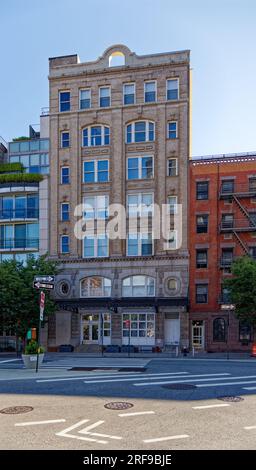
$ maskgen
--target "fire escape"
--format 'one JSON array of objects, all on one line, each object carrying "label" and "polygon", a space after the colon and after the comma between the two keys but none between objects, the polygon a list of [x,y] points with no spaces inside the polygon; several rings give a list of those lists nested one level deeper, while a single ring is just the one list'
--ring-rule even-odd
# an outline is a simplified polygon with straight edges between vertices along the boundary
[{"label": "fire escape", "polygon": [[[239,209],[242,218],[237,218],[233,216],[233,213],[227,214],[223,214],[220,226],[220,233],[232,233],[235,237],[243,251],[247,255],[251,256],[251,252],[246,242],[242,236],[245,233],[252,232],[256,232],[256,213],[249,212],[246,203],[248,199],[256,201],[256,178],[253,177],[248,179],[248,184],[238,184],[233,180],[223,181],[220,189],[219,198],[227,201],[231,203]],[[220,266],[225,268],[225,262]],[[227,260],[228,262],[228,255]]]}]

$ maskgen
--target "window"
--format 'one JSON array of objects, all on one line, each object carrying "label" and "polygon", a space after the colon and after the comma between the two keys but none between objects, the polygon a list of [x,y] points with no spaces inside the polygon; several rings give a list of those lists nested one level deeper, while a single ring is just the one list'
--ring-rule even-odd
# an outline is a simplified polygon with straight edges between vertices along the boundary
[{"label": "window", "polygon": [[144,99],[145,103],[150,102],[155,102],[156,100],[156,81],[149,81],[144,83]]},{"label": "window", "polygon": [[225,193],[233,193],[234,191],[234,180],[232,179],[230,180],[226,180],[222,182],[221,189],[222,194]]},{"label": "window", "polygon": [[208,182],[197,182],[196,185],[196,199],[199,200],[207,200],[208,198]]},{"label": "window", "polygon": [[199,233],[207,233],[208,231],[208,216],[207,214],[203,214],[196,217],[196,232]]},{"label": "window", "polygon": [[228,304],[232,303],[231,302],[230,291],[226,288],[223,286],[222,285],[221,298],[221,303]]},{"label": "window", "polygon": [[80,285],[81,291],[81,297],[110,297],[111,295],[111,281],[110,279],[98,276],[94,276],[92,277],[88,277],[82,280]]},{"label": "window", "polygon": [[62,112],[70,111],[70,92],[68,91],[62,91],[64,92],[59,92],[59,111]]},{"label": "window", "polygon": [[108,255],[108,239],[107,235],[103,234],[102,235],[94,236],[89,236],[84,238],[83,249],[83,257],[86,258],[107,257]]},{"label": "window", "polygon": [[177,290],[178,286],[177,280],[174,278],[170,278],[169,280],[168,278],[167,286],[170,291],[175,292]]},{"label": "window", "polygon": [[61,132],[61,146],[62,148],[66,148],[70,146],[70,136],[69,132],[64,131],[66,132]]},{"label": "window", "polygon": [[225,342],[226,340],[226,322],[224,318],[215,318],[213,322],[213,341],[220,342]]},{"label": "window", "polygon": [[253,337],[252,326],[243,322],[239,322],[239,341],[245,344],[247,344],[251,341]]},{"label": "window", "polygon": [[177,235],[177,230],[170,230],[168,233],[168,238],[167,245],[166,249],[169,250],[176,250],[177,248],[177,240],[178,242]]},{"label": "window", "polygon": [[128,234],[127,245],[127,256],[148,256],[153,254],[153,249],[152,234],[150,233],[130,233]]},{"label": "window", "polygon": [[256,260],[256,246],[252,247],[251,248],[250,246],[249,251],[251,257]]},{"label": "window", "polygon": [[208,266],[208,254],[207,249],[203,250],[196,250],[196,268],[200,269],[203,268],[207,268]]},{"label": "window", "polygon": [[172,158],[167,160],[167,176],[177,176],[178,174],[178,160],[176,158]]},{"label": "window", "polygon": [[69,184],[69,167],[62,167],[61,170],[61,184]]},{"label": "window", "polygon": [[104,195],[105,196],[88,196],[84,197],[83,201],[84,207],[84,219],[104,219],[108,218],[109,197]]},{"label": "window", "polygon": [[169,207],[169,213],[172,214],[177,214],[177,196],[168,196],[167,201],[167,203]]},{"label": "window", "polygon": [[150,141],[154,141],[155,139],[155,126],[154,122],[148,121],[137,121],[132,123],[131,123],[126,126],[126,143],[136,143]]},{"label": "window", "polygon": [[88,161],[84,162],[84,176],[83,181],[84,183],[101,182],[105,182],[109,181],[109,161],[107,160],[96,160],[94,161]]},{"label": "window", "polygon": [[69,219],[69,203],[61,203],[61,220],[64,221],[68,221]]},{"label": "window", "polygon": [[168,79],[167,82],[167,100],[175,100],[179,99],[179,80],[177,79]]},{"label": "window", "polygon": [[99,90],[99,106],[102,107],[109,107],[110,105],[110,87],[101,87]]},{"label": "window", "polygon": [[142,275],[136,275],[134,276],[128,277],[123,280],[122,287],[122,293],[123,297],[146,297],[155,295],[155,280],[154,278]]},{"label": "window", "polygon": [[84,90],[80,90],[80,110],[91,108],[91,90],[89,89],[82,89]]},{"label": "window", "polygon": [[123,104],[125,105],[134,104],[135,102],[135,84],[133,83],[127,83],[129,84],[124,84],[123,89]]},{"label": "window", "polygon": [[196,287],[196,303],[200,303],[200,304],[209,302],[208,301],[208,285],[206,284],[197,284]]},{"label": "window", "polygon": [[128,214],[130,217],[134,217],[141,216],[139,217],[147,216],[153,213],[153,194],[151,193],[139,193],[135,194],[129,194],[127,197]]},{"label": "window", "polygon": [[249,191],[252,192],[256,192],[256,177],[253,177],[249,178]]},{"label": "window", "polygon": [[61,237],[61,253],[69,253],[69,236],[64,235],[62,236]]},{"label": "window", "polygon": [[222,267],[230,267],[233,261],[233,248],[224,248],[223,250],[222,248],[222,252],[221,263]]},{"label": "window", "polygon": [[177,130],[177,123],[176,121],[172,121],[168,123],[167,132],[167,138],[170,139],[176,139],[178,137]]},{"label": "window", "polygon": [[222,214],[221,224],[221,228],[225,229],[232,228],[233,228],[234,221],[234,217],[233,214]]},{"label": "window", "polygon": [[38,194],[30,194],[23,196],[25,195],[8,196],[0,197],[0,220],[7,219],[12,219],[35,218],[39,218],[39,198]]},{"label": "window", "polygon": [[251,223],[249,224],[253,227],[254,226],[256,226],[256,212],[249,212],[250,221]]},{"label": "window", "polygon": [[142,157],[129,157],[127,160],[127,172],[128,180],[139,179],[149,179],[153,178],[153,157],[151,156],[146,156]]},{"label": "window", "polygon": [[39,223],[29,223],[27,224],[23,223],[21,224],[8,224],[0,226],[0,248],[3,249],[26,249],[24,248],[38,249],[39,243]]},{"label": "window", "polygon": [[108,145],[110,144],[110,128],[106,126],[102,125],[98,125],[96,126],[90,126],[83,129],[82,134],[82,145],[83,147]]},{"label": "window", "polygon": [[152,313],[149,314],[145,313],[136,314],[135,312],[131,314],[123,314],[123,331],[122,333],[124,338],[128,341],[130,335],[130,343],[138,343],[140,339],[144,344],[148,340],[153,340],[155,336],[155,315]]}]

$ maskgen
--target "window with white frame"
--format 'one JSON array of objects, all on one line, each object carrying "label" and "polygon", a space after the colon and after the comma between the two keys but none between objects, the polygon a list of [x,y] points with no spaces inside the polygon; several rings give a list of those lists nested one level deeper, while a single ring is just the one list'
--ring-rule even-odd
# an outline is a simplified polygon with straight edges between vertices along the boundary
[{"label": "window with white frame", "polygon": [[83,129],[82,134],[82,146],[84,147],[109,145],[110,143],[110,129],[108,126],[100,125],[96,125],[94,126],[89,126]]},{"label": "window with white frame", "polygon": [[155,336],[155,313],[123,313],[123,338],[128,340],[130,335],[130,342],[135,344],[140,340],[143,342],[147,342],[147,340],[153,340]]},{"label": "window with white frame", "polygon": [[61,167],[61,184],[69,184],[70,176],[69,167]]},{"label": "window with white frame", "polygon": [[134,194],[128,194],[127,199],[127,204],[128,214],[130,217],[134,217],[141,216],[139,217],[147,216],[153,213],[153,193],[138,193]]},{"label": "window with white frame", "polygon": [[69,221],[69,203],[61,203],[61,220],[64,221]]},{"label": "window with white frame", "polygon": [[69,236],[63,235],[61,237],[61,253],[66,254],[64,253],[69,253]]},{"label": "window with white frame", "polygon": [[95,236],[91,235],[84,238],[83,243],[83,258],[87,258],[108,257],[108,253],[109,241],[108,236],[105,234],[101,234],[97,236]]},{"label": "window with white frame", "polygon": [[167,100],[178,100],[179,98],[179,81],[176,77],[175,79],[168,79],[167,82]]},{"label": "window with white frame", "polygon": [[59,111],[62,112],[70,111],[71,106],[70,103],[70,91],[60,91],[59,94]]},{"label": "window with white frame", "polygon": [[126,127],[126,143],[137,143],[149,141],[154,141],[155,139],[155,123],[151,121],[135,121],[131,123],[129,123]]},{"label": "window with white frame", "polygon": [[61,146],[62,148],[66,148],[70,147],[70,133],[68,131],[65,131],[61,132]]},{"label": "window with white frame", "polygon": [[153,178],[154,173],[153,162],[153,157],[151,156],[143,156],[139,157],[129,157],[127,160],[127,178],[128,180],[139,179],[149,179]]},{"label": "window with white frame", "polygon": [[144,233],[140,232],[138,233],[128,233],[127,242],[127,256],[149,256],[153,254],[153,248],[152,233]]},{"label": "window with white frame", "polygon": [[87,277],[81,280],[80,287],[80,293],[81,297],[110,297],[111,295],[111,280],[107,278],[99,276],[93,276],[91,277]]},{"label": "window with white frame", "polygon": [[176,214],[177,212],[177,196],[168,196],[167,201],[167,203],[169,207],[169,213],[172,214]]},{"label": "window with white frame", "polygon": [[107,160],[94,160],[92,161],[85,161],[83,164],[83,181],[84,183],[105,182],[109,181],[109,161]]},{"label": "window with white frame", "polygon": [[156,100],[156,81],[148,81],[144,83],[144,99],[145,103],[150,102],[155,102]]},{"label": "window with white frame", "polygon": [[169,158],[167,162],[167,175],[170,176],[177,176],[178,174],[178,162],[177,158]]},{"label": "window with white frame", "polygon": [[84,211],[84,219],[88,220],[91,219],[104,219],[108,218],[109,198],[109,197],[105,195],[100,195],[102,196],[88,196],[84,197],[83,201]]},{"label": "window with white frame", "polygon": [[134,275],[136,276],[131,276],[124,279],[122,283],[122,297],[151,297],[155,295],[155,279],[152,277],[141,275]]},{"label": "window with white frame", "polygon": [[178,126],[177,121],[169,121],[167,125],[167,138],[173,140],[171,139],[176,139],[178,136]]},{"label": "window with white frame", "polygon": [[100,87],[99,90],[99,106],[102,107],[109,107],[111,103],[110,92],[110,87],[108,86],[106,87]]},{"label": "window with white frame", "polygon": [[123,85],[123,104],[125,105],[134,104],[135,102],[135,83],[128,83]]},{"label": "window with white frame", "polygon": [[89,89],[81,89],[80,92],[79,101],[80,105],[80,109],[87,109],[91,108],[91,90]]}]

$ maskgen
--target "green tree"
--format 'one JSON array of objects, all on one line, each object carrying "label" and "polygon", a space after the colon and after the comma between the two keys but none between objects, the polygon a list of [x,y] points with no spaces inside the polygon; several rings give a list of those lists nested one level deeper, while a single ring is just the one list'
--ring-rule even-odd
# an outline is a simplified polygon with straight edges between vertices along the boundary
[{"label": "green tree", "polygon": [[234,312],[236,316],[242,323],[246,323],[252,326],[255,333],[256,327],[256,261],[248,256],[244,256],[234,261],[231,268],[232,278],[228,279],[224,281],[224,287],[227,288],[230,293],[231,302],[235,305],[235,310]]}]

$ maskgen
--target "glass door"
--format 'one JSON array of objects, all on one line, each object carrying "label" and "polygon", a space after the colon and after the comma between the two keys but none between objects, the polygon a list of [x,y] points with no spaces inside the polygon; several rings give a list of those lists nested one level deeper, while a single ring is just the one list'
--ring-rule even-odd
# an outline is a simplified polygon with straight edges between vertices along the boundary
[{"label": "glass door", "polygon": [[195,348],[199,349],[203,349],[204,347],[204,322],[202,321],[193,321],[192,324],[192,346]]},{"label": "glass door", "polygon": [[96,315],[83,315],[82,318],[82,343],[86,344],[90,343],[94,343],[98,344],[99,342],[99,316],[98,314]]}]

